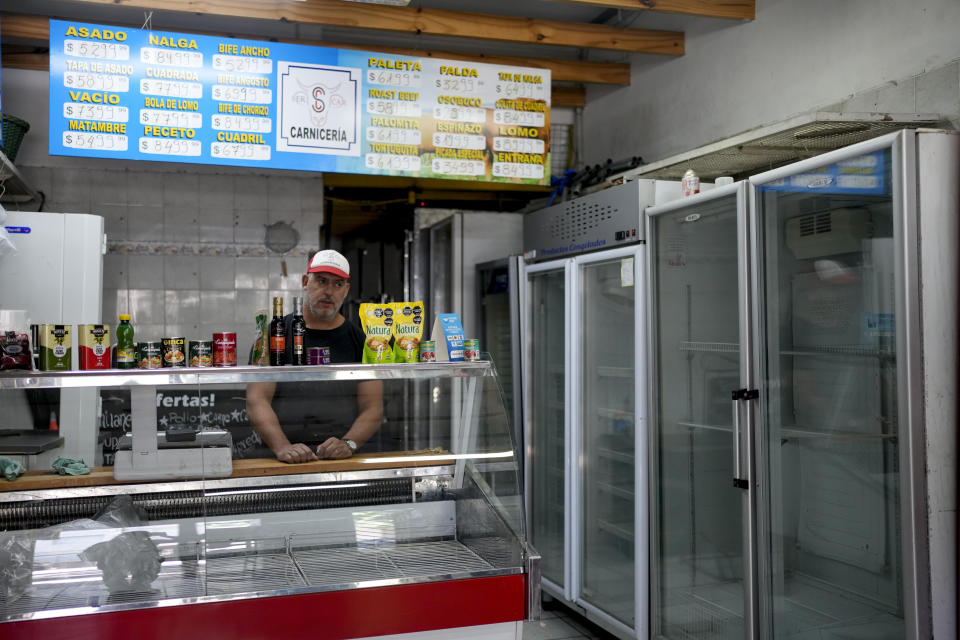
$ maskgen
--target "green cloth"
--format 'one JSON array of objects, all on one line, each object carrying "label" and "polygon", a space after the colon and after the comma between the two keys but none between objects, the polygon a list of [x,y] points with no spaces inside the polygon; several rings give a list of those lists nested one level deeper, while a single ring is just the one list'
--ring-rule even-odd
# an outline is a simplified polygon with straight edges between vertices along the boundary
[{"label": "green cloth", "polygon": [[85,475],[90,473],[90,469],[82,459],[72,459],[59,457],[52,464],[53,469],[61,475]]},{"label": "green cloth", "polygon": [[2,473],[8,481],[13,481],[24,472],[24,467],[19,463],[6,457],[0,457],[0,473]]}]

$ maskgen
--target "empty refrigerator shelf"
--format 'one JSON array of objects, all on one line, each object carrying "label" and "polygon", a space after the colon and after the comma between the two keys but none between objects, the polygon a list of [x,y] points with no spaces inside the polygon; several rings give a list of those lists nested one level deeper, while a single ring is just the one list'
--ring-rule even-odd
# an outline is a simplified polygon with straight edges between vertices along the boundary
[{"label": "empty refrigerator shelf", "polygon": [[615,536],[630,541],[634,541],[633,522],[625,523],[614,523],[601,519],[597,519],[597,528]]},{"label": "empty refrigerator shelf", "polygon": [[738,353],[740,348],[738,343],[714,342],[681,341],[678,348],[682,351],[711,352],[732,353]]},{"label": "empty refrigerator shelf", "polygon": [[[149,591],[111,594],[105,586],[101,571],[90,562],[66,570],[34,570],[33,583],[22,596],[10,602],[0,601],[0,620],[48,610],[138,604],[149,606],[160,600],[222,596],[283,590],[330,590],[341,587],[348,588],[365,582],[391,580],[410,582],[466,578],[521,573],[522,566],[510,566],[509,562],[499,569],[457,540],[444,540],[390,545],[335,547],[293,550],[291,555],[283,551],[264,553],[212,556],[204,560],[193,557],[185,559],[165,559]],[[482,550],[483,540],[470,541]]]},{"label": "empty refrigerator shelf", "polygon": [[676,425],[688,428],[720,431],[725,432],[732,433],[732,426],[728,425],[715,425],[698,423],[684,422],[677,422]]},{"label": "empty refrigerator shelf", "polygon": [[104,583],[101,571],[92,563],[66,568],[34,570],[32,584],[22,596],[9,602],[0,601],[0,618],[4,618],[28,614],[38,611],[84,607],[97,607],[138,603],[148,603],[163,599],[190,598],[204,595],[202,562],[194,558],[182,561],[166,559],[161,563],[159,576],[152,582],[150,591],[118,593],[111,594]]},{"label": "empty refrigerator shelf", "polygon": [[219,595],[298,588],[307,586],[304,578],[291,557],[284,553],[279,552],[272,554],[258,554],[208,559],[206,575],[207,595]]},{"label": "empty refrigerator shelf", "polygon": [[597,375],[601,377],[609,377],[630,378],[634,378],[634,367],[629,367],[599,366],[596,370]]},{"label": "empty refrigerator shelf", "polygon": [[597,485],[600,490],[607,493],[630,500],[634,500],[635,494],[632,489],[626,489],[602,482],[598,482]]},{"label": "empty refrigerator shelf", "polygon": [[425,578],[489,571],[495,568],[457,540],[446,541],[367,547],[339,547],[294,551],[294,557],[311,586],[323,586],[342,585],[360,582],[409,578]]},{"label": "empty refrigerator shelf", "polygon": [[886,441],[895,442],[897,439],[897,434],[869,433],[833,430],[828,431],[811,429],[793,426],[795,427],[782,427],[779,431],[780,438],[795,439],[824,439],[838,441]]},{"label": "empty refrigerator shelf", "polygon": [[804,356],[818,356],[827,355],[850,356],[876,358],[895,358],[895,351],[868,346],[854,345],[822,345],[818,346],[804,345],[799,345],[788,349],[783,349],[779,352],[783,355]]},{"label": "empty refrigerator shelf", "polygon": [[602,407],[597,407],[596,411],[598,416],[611,419],[628,419],[632,420],[634,415],[632,411]]},{"label": "empty refrigerator shelf", "polygon": [[597,451],[598,456],[621,462],[633,464],[635,458],[633,454],[604,448],[598,448]]}]

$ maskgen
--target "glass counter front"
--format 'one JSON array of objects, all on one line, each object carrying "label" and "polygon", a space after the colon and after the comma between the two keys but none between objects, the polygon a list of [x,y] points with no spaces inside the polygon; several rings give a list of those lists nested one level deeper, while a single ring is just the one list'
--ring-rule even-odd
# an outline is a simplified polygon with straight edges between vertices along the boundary
[{"label": "glass counter front", "polygon": [[[241,602],[266,596],[343,595],[374,588],[466,583],[487,579],[510,579],[508,614],[497,615],[521,621],[528,613],[528,579],[537,572],[537,555],[527,546],[518,481],[515,444],[491,363],[479,362],[402,365],[337,365],[313,367],[202,369],[0,374],[0,406],[22,408],[17,431],[31,436],[38,416],[53,411],[70,423],[69,392],[94,393],[101,408],[95,421],[63,430],[63,445],[41,455],[21,456],[31,468],[14,480],[0,480],[0,620],[15,627],[42,619],[173,605]],[[241,427],[248,384],[277,384],[273,404],[290,441],[315,445],[330,433],[345,434],[358,389],[380,389],[384,418],[378,430],[351,458],[285,464],[272,457],[254,429]],[[76,459],[92,449],[111,465],[90,465],[90,474],[60,475],[42,462],[56,455]],[[401,625],[376,630],[391,633],[411,630]],[[475,624],[479,618],[466,615],[463,623]],[[290,398],[293,409],[278,407]],[[405,413],[396,407],[419,409]]]}]

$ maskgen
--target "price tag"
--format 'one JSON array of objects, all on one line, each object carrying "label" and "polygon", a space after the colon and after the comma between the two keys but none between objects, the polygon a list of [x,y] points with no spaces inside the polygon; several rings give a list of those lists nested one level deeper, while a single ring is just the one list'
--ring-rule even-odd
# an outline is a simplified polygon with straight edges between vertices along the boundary
[{"label": "price tag", "polygon": [[370,169],[388,170],[397,171],[419,171],[421,166],[420,156],[414,155],[382,154],[369,153],[365,155],[365,166]]},{"label": "price tag", "polygon": [[497,109],[494,113],[494,122],[497,124],[530,126],[535,127],[541,127],[545,126],[545,114],[541,112],[525,111],[519,111],[511,109]]},{"label": "price tag", "polygon": [[445,120],[465,122],[484,123],[486,120],[486,111],[480,108],[445,105],[439,105],[434,108],[434,117],[439,120]]},{"label": "price tag", "polygon": [[371,99],[366,101],[366,109],[368,113],[375,115],[382,115],[412,117],[421,117],[421,109],[420,105],[414,102]]},{"label": "price tag", "polygon": [[415,72],[399,71],[369,70],[366,77],[368,83],[378,85],[384,85],[400,87],[409,87],[413,88],[420,87],[421,83],[421,75]]},{"label": "price tag", "polygon": [[201,99],[203,92],[203,87],[202,83],[172,81],[152,79],[140,79],[140,93],[148,95],[155,95],[186,99]]},{"label": "price tag", "polygon": [[107,122],[128,122],[129,115],[129,111],[127,107],[111,105],[69,102],[63,104],[63,117],[66,118],[84,120],[95,120]]},{"label": "price tag", "polygon": [[214,100],[220,101],[237,102],[253,104],[268,104],[272,103],[273,97],[273,93],[271,89],[256,87],[250,87],[226,85],[217,84],[212,87],[212,96]]},{"label": "price tag", "polygon": [[63,76],[63,82],[65,87],[77,89],[114,92],[129,92],[129,78],[124,75],[120,75],[66,72]]},{"label": "price tag", "polygon": [[89,58],[105,60],[129,60],[130,47],[125,44],[99,42],[71,39],[66,39],[64,42],[64,53],[69,56],[84,58]]},{"label": "price tag", "polygon": [[200,156],[202,149],[201,141],[189,139],[177,139],[157,137],[140,137],[138,147],[141,153],[172,156]]},{"label": "price tag", "polygon": [[268,58],[249,57],[245,56],[223,55],[213,55],[213,68],[218,71],[227,72],[265,74],[271,74],[273,69],[272,60]]},{"label": "price tag", "polygon": [[542,179],[544,176],[544,166],[540,164],[517,163],[501,162],[493,162],[493,175],[497,177],[531,179]]},{"label": "price tag", "polygon": [[433,143],[435,147],[444,147],[451,148],[480,150],[486,148],[486,140],[485,136],[477,135],[446,133],[433,133]]},{"label": "price tag", "polygon": [[421,131],[417,129],[383,128],[379,127],[368,127],[366,130],[366,139],[370,142],[378,142],[400,144],[421,145]]},{"label": "price tag", "polygon": [[545,150],[545,144],[543,140],[532,138],[522,138],[506,137],[496,136],[493,141],[493,147],[495,151],[506,152],[513,152],[537,154],[544,154]]},{"label": "price tag", "polygon": [[216,130],[228,130],[255,133],[270,133],[272,129],[272,119],[267,117],[226,115],[216,114],[212,116],[212,127]]},{"label": "price tag", "polygon": [[71,131],[62,133],[62,144],[66,147],[96,151],[126,151],[128,146],[128,139],[126,135],[96,133],[84,132]]},{"label": "price tag", "polygon": [[230,143],[214,142],[211,146],[211,156],[219,158],[241,160],[257,160],[262,161],[269,160],[271,156],[271,148],[267,145],[263,145],[240,143]]},{"label": "price tag", "polygon": [[156,65],[195,68],[199,68],[203,66],[203,54],[196,51],[189,51],[154,48],[142,48],[140,52],[140,58],[142,62]]},{"label": "price tag", "polygon": [[202,127],[202,114],[194,112],[152,109],[140,109],[140,124],[155,126],[161,126],[183,128],[198,128]]}]

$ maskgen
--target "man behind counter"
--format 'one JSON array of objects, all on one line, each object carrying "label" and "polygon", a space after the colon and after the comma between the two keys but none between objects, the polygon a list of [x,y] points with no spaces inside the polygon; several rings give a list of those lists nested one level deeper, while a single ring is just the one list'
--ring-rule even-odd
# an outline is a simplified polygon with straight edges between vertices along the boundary
[{"label": "man behind counter", "polygon": [[[280,461],[287,463],[299,463],[322,459],[347,459],[380,428],[382,416],[382,382],[374,380],[359,382],[344,381],[285,383],[253,383],[247,386],[246,402],[248,415],[255,430]],[[314,255],[302,280],[304,294],[303,315],[307,330],[304,340],[304,350],[316,346],[330,347],[331,363],[361,363],[364,333],[344,317],[339,311],[349,291],[350,266],[345,257],[337,251],[323,249]],[[284,317],[287,335],[291,335],[292,314]],[[292,358],[292,340],[287,340],[287,362]]]}]

